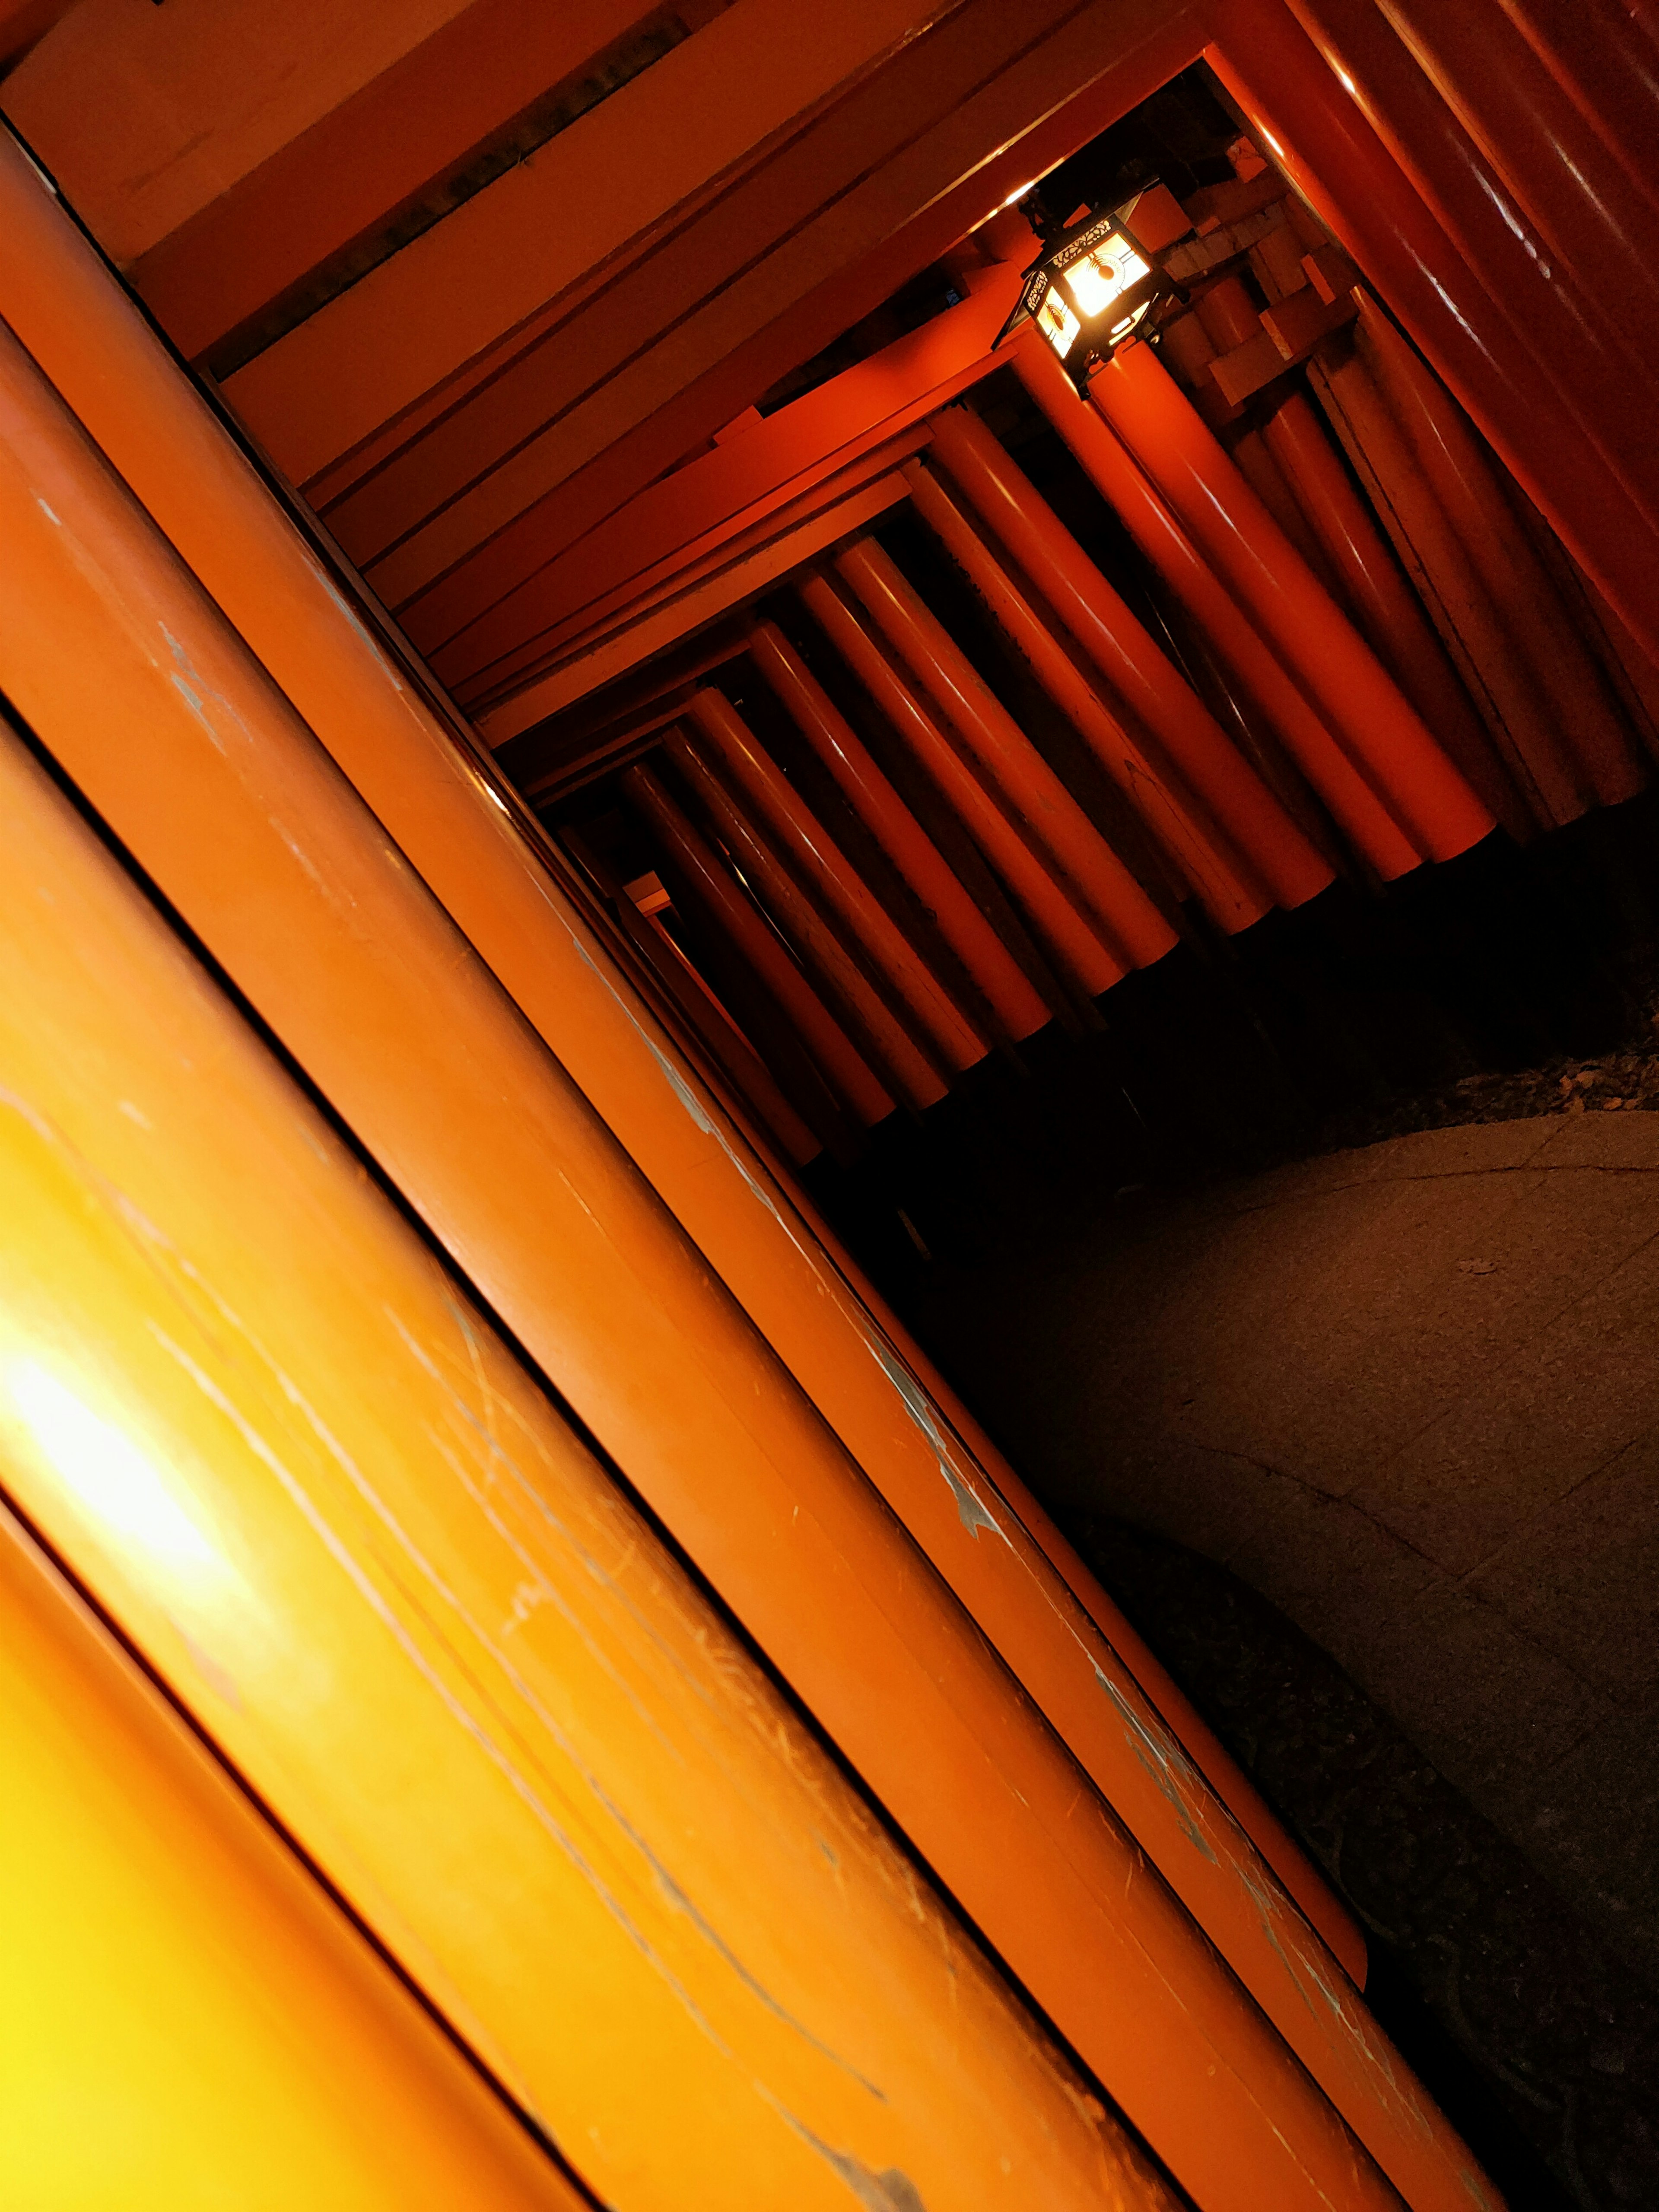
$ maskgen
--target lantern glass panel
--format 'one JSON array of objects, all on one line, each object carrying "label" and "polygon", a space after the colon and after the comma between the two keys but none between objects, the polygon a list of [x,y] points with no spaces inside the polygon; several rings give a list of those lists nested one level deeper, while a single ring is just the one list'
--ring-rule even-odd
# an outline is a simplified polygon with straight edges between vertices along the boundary
[{"label": "lantern glass panel", "polygon": [[1056,287],[1049,284],[1036,319],[1055,353],[1062,359],[1068,355],[1081,327],[1079,319],[1073,312]]},{"label": "lantern glass panel", "polygon": [[1064,280],[1083,315],[1093,320],[1105,313],[1125,289],[1150,274],[1150,265],[1121,234],[1113,233],[1064,272]]}]

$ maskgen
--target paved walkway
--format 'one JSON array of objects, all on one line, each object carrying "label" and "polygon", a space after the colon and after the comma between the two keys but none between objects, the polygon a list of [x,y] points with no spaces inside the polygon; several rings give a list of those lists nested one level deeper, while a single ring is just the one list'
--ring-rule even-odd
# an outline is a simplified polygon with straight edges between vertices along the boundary
[{"label": "paved walkway", "polygon": [[1297,1164],[1180,1201],[1131,1196],[1066,1255],[943,1278],[918,1317],[947,1365],[1036,1487],[1055,1498],[1166,1534],[1226,1565],[1291,1615],[1649,1979],[1659,1984],[1659,1114],[1592,1113],[1431,1132]]}]

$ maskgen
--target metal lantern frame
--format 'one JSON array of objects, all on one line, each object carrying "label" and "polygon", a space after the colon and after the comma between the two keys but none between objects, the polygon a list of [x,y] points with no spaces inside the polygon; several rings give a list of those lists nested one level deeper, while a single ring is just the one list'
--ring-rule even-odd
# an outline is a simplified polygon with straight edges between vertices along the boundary
[{"label": "metal lantern frame", "polygon": [[[1124,210],[1115,207],[1065,230],[1024,275],[1020,301],[1001,337],[1028,319],[1036,323],[1048,346],[1081,390],[1091,362],[1105,359],[1138,330],[1161,298],[1173,294],[1174,287],[1160,268],[1154,251],[1140,242]],[[1135,264],[1115,283],[1113,262]]]}]

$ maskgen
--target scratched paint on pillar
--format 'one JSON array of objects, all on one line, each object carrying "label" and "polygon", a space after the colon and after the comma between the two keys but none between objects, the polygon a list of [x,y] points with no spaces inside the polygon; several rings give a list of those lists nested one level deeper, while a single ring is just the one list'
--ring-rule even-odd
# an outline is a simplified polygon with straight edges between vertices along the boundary
[{"label": "scratched paint on pillar", "polygon": [[0,813],[18,840],[0,880],[0,1474],[11,1491],[427,1991],[618,2212],[713,2201],[904,2212],[985,2203],[1167,2207],[1170,2200],[968,1942],[624,1498],[28,762],[0,749]]},{"label": "scratched paint on pillar", "polygon": [[[1244,1953],[1224,1937],[1223,1948],[1283,2030],[1303,2016],[1309,2050],[1327,2049],[1354,2097],[1420,2140],[1431,2135],[1430,2109],[1316,1932],[1099,1632],[1040,1553],[1014,1511],[817,1243],[703,1102],[689,1072],[661,1049],[566,920],[570,939],[637,1034],[677,1105],[702,1137],[710,1139],[805,1262],[817,1293],[830,1298],[890,1390],[905,1428],[920,1441],[951,1503],[951,1523],[976,1546],[986,1534],[995,1538],[1010,1572],[1037,1589],[1071,1663],[1104,1701],[1115,1731],[1154,1794],[1136,1798],[1104,1781],[1109,1767],[1091,1767],[1128,1830],[1197,1917],[1217,1931],[1211,1914],[1230,1888],[1238,1924],[1250,1930]],[[953,1565],[931,1522],[916,1516],[914,1500],[902,1509],[937,1565],[951,1577]],[[1091,1766],[1092,1732],[1061,1729],[1083,1765]],[[1194,1889],[1183,1877],[1183,1857],[1206,1870],[1201,1886]],[[1472,2168],[1457,2175],[1464,2192],[1480,2191]]]}]

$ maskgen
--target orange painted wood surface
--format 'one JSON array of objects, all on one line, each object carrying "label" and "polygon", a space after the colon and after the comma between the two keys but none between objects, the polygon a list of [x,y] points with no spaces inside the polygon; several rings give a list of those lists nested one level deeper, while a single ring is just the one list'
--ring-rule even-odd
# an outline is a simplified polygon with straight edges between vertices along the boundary
[{"label": "orange painted wood surface", "polygon": [[[1144,1688],[1353,1974],[1364,1975],[1364,1949],[1350,1920],[1172,1682],[890,1314],[878,1322],[846,1255],[831,1256],[802,1200],[756,1158],[698,1076],[644,1009],[576,911],[506,787],[469,753],[343,606],[336,586],[21,161],[0,143],[0,306],[63,386],[181,554],[447,907],[722,1279],[896,1511],[928,1527],[935,1559],[985,1576],[975,1604],[1030,1583],[1035,1623],[1064,1613],[1099,1670],[1133,1705]],[[927,1504],[941,1482],[941,1454],[955,1478],[1000,1501],[1009,1546],[979,1547],[951,1512],[935,1531]],[[1125,1745],[1125,1778],[1142,1771]]]},{"label": "orange painted wood surface", "polygon": [[[256,2212],[353,2206],[363,2212],[579,2212],[589,2203],[418,2002],[3,1504],[0,1509],[0,1928],[8,1998],[0,2019],[0,2200],[16,2208],[123,2207],[123,2212],[198,2212],[216,2203]],[[119,1304],[86,1315],[96,1334],[90,1346],[56,1343],[50,1365],[26,1349],[24,1236],[56,1230],[59,1299],[87,1244],[62,1217],[19,1156],[16,1104],[0,1138],[9,1234],[0,1316],[0,1489],[28,1486],[30,1460],[53,1456],[89,1474],[100,1457],[113,1486],[150,1444],[107,1422],[116,1378],[96,1352],[119,1337]],[[161,1535],[166,1494],[155,1477],[133,1540]],[[70,1386],[78,1353],[93,1371],[91,1404]]]},{"label": "orange painted wood surface", "polygon": [[[9,1232],[0,1265],[0,1455],[10,1492],[428,1998],[617,2212],[748,2201],[842,2211],[854,2181],[964,2204],[1008,2193],[1067,2206],[1170,2212],[1172,2198],[901,1854],[682,1566],[36,763],[8,736],[0,750],[0,929],[9,985],[0,1014],[0,1166]],[[310,2093],[331,2054],[355,2069],[331,2089],[337,2149],[332,2188],[300,2201],[351,2204],[350,2167],[390,2174],[470,2205],[469,2132],[485,2203],[558,2203],[477,2095],[458,2094],[420,2032],[324,2016],[284,2055],[280,2017],[261,2006],[283,2075],[241,2083],[219,2130],[246,2112],[270,2140],[283,2080]],[[398,2126],[399,2056],[427,2067],[426,2110]],[[223,1899],[212,1860],[172,1869],[200,1913]],[[121,1932],[134,1966],[163,1931],[144,1918]],[[143,1735],[105,1781],[142,1787]],[[137,1844],[152,1883],[160,1851],[153,1834]],[[308,1966],[297,1945],[277,1989]]]},{"label": "orange painted wood surface", "polygon": [[[1073,1759],[696,1252],[270,684],[88,447],[12,340],[0,348],[0,580],[18,615],[0,644],[0,685],[106,817],[692,1557],[1050,2017],[1206,2212],[1275,2212],[1347,2199],[1381,2212],[1394,2198],[1378,2168],[1078,1769]],[[515,1955],[514,1989],[533,1990]],[[118,718],[127,742],[102,741]]]},{"label": "orange painted wood surface", "polygon": [[[1349,97],[1324,53],[1279,0],[1218,0],[1210,60],[1266,146],[1367,276],[1632,631],[1650,653],[1659,653],[1659,542],[1635,489],[1654,464],[1650,453],[1630,477],[1608,459],[1607,440],[1629,439],[1631,422],[1589,403],[1575,348],[1557,348],[1549,363],[1537,358],[1524,301],[1531,288],[1488,289],[1362,112],[1364,79],[1336,56],[1356,94]],[[1370,10],[1345,19],[1345,27],[1388,28]],[[1429,110],[1430,137],[1412,142],[1425,155],[1445,117]]]},{"label": "orange painted wood surface", "polygon": [[[566,0],[552,9],[529,0],[474,0],[410,51],[277,149],[136,259],[128,273],[135,287],[183,353],[195,358],[454,165],[515,115],[650,14],[641,0]],[[72,168],[61,179],[72,198],[79,195]]]},{"label": "orange painted wood surface", "polygon": [[215,0],[212,6],[132,7],[118,0],[82,0],[5,82],[0,106],[64,182],[79,212],[117,262],[126,266],[464,11],[467,0],[369,0],[344,12],[324,0],[293,0],[275,10],[261,0]]}]

